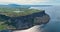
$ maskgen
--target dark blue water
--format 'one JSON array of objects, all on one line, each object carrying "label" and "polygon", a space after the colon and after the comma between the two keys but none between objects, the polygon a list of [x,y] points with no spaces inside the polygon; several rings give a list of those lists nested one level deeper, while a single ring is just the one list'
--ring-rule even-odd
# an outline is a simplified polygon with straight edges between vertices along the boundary
[{"label": "dark blue water", "polygon": [[49,22],[49,23],[46,24],[44,28],[46,31],[51,32],[60,32],[60,6],[52,6],[48,7],[49,6],[45,7],[30,7],[36,9],[41,9],[45,10],[45,14],[46,12],[50,17],[51,18]]}]

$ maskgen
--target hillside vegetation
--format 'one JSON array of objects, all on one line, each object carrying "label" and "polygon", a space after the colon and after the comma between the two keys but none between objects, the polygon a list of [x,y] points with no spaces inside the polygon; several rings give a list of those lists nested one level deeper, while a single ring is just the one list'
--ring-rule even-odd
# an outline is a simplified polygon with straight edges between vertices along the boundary
[{"label": "hillside vegetation", "polygon": [[[22,19],[19,18],[18,20],[16,17],[19,17],[19,16],[25,16],[26,17],[27,15],[30,15],[30,16],[27,18],[26,19],[23,19],[25,21],[28,23],[29,22],[30,25],[34,21],[32,19],[35,19],[32,17],[32,18],[29,18],[31,16],[31,14],[33,14],[33,13],[40,13],[41,11],[44,11],[44,10],[37,10],[37,9],[25,9],[25,8],[0,8],[0,30],[4,30],[4,29],[16,29],[16,25],[18,24],[17,22],[17,20],[18,22],[21,20],[22,23]],[[22,26],[23,24],[21,24]],[[36,15],[36,16],[38,16]],[[29,21],[27,22],[27,21]],[[29,25],[27,24],[27,25]],[[15,17],[15,18],[14,17]],[[23,18],[23,17],[22,17]],[[16,23],[17,23],[17,24]],[[25,23],[26,24],[26,23]],[[20,25],[20,24],[19,24]]]},{"label": "hillside vegetation", "polygon": [[31,9],[19,8],[0,8],[0,14],[2,14],[8,16],[14,17],[15,15],[15,17],[18,16],[23,16],[28,15],[34,13],[36,13],[44,10]]}]

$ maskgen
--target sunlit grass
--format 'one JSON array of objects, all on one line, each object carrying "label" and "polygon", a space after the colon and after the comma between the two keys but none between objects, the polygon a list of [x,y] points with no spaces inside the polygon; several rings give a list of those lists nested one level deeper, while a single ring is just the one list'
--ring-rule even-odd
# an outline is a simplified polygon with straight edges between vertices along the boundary
[{"label": "sunlit grass", "polygon": [[2,30],[7,29],[7,25],[3,24],[5,25],[2,24],[5,23],[0,21],[0,30]]},{"label": "sunlit grass", "polygon": [[[25,16],[25,15],[28,15],[34,13],[40,12],[44,10],[37,10],[37,9],[23,9],[23,8],[22,9],[19,9],[19,8],[10,8],[10,9],[9,8],[0,8],[0,11],[1,13],[0,14],[2,14],[13,17],[13,16],[16,17],[16,16]],[[19,12],[16,12],[16,11],[19,11]],[[23,11],[23,12],[20,12],[20,11]],[[14,12],[15,11],[15,12]]]},{"label": "sunlit grass", "polygon": [[[35,13],[37,13],[43,11],[43,10],[31,9],[25,9],[21,8],[23,9],[17,8],[0,8],[0,14],[12,17],[23,16],[29,15]],[[6,24],[2,25],[3,24],[0,19],[0,30],[3,30],[8,28],[6,27],[11,27],[12,29],[12,26],[7,26]],[[16,13],[16,12],[13,11],[20,11]],[[24,12],[19,12],[22,11]],[[14,28],[15,30],[15,27]]]}]

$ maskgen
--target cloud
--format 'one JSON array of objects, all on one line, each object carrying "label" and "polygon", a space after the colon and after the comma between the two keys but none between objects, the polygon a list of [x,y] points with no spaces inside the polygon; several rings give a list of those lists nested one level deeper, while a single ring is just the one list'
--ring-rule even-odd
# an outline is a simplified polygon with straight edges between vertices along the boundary
[{"label": "cloud", "polygon": [[13,3],[24,4],[31,4],[38,3],[45,2],[49,2],[49,0],[0,0],[0,3]]}]

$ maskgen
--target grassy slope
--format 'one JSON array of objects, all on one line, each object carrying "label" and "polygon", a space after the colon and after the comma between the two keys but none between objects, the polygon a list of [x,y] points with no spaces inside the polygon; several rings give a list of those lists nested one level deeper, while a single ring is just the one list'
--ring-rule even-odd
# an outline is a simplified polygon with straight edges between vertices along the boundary
[{"label": "grassy slope", "polygon": [[[26,9],[14,8],[0,8],[0,14],[2,14],[13,17],[22,16],[28,15],[34,13],[41,12],[43,10],[31,9]],[[2,24],[4,23],[2,23],[1,22],[0,20],[0,22],[1,24],[0,23],[0,31],[1,30],[8,28],[7,27],[7,25],[6,24],[2,25],[1,25]],[[15,11],[22,11],[24,12],[19,12],[17,13],[13,11]]]},{"label": "grassy slope", "polygon": [[[43,10],[31,9],[26,9],[14,8],[0,8],[0,14],[3,14],[9,16],[16,16],[14,17],[19,16],[23,16],[28,15],[34,13],[36,13],[41,11]],[[15,11],[24,11],[22,12],[13,12]]]}]

